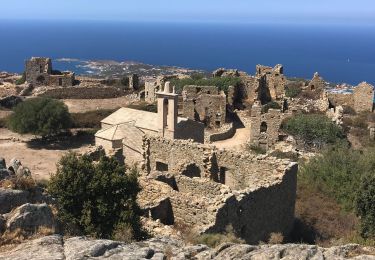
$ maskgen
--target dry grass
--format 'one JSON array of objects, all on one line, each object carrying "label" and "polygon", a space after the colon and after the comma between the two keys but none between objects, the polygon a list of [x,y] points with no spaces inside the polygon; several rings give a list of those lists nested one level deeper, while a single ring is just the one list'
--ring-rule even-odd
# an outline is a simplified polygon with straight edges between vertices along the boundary
[{"label": "dry grass", "polygon": [[0,181],[0,187],[4,188],[5,189],[11,189],[26,190],[30,190],[34,189],[37,185],[37,184],[33,178],[29,177],[12,177],[14,178],[7,179]]},{"label": "dry grass", "polygon": [[284,235],[283,237],[282,233],[271,233],[268,241],[269,244],[282,244],[284,240]]},{"label": "dry grass", "polygon": [[357,233],[357,228],[360,220],[352,213],[344,212],[338,203],[332,198],[325,195],[315,187],[303,181],[299,180],[297,190],[296,213],[297,220],[289,242],[300,242],[312,244],[317,244],[321,246],[330,246],[339,240],[355,236]]},{"label": "dry grass", "polygon": [[2,249],[8,249],[13,246],[21,243],[25,241],[25,240],[29,240],[39,238],[45,236],[51,235],[56,233],[55,229],[54,228],[44,227],[40,227],[33,232],[27,232],[23,230],[19,229],[16,230],[11,232],[7,231],[0,237],[0,251],[2,251]]},{"label": "dry grass", "polygon": [[121,241],[123,242],[130,243],[135,241],[134,236],[133,230],[131,226],[129,225],[121,225],[115,229],[113,233],[113,239],[117,241]]}]

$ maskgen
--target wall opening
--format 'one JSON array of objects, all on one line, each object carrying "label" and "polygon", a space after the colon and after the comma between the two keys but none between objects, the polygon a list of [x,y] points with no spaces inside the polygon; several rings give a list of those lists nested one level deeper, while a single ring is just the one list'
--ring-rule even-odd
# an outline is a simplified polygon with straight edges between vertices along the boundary
[{"label": "wall opening", "polygon": [[44,84],[45,82],[45,77],[41,75],[37,77],[36,81],[41,84]]},{"label": "wall opening", "polygon": [[160,161],[156,161],[156,171],[168,171],[168,164],[165,163]]},{"label": "wall opening", "polygon": [[42,73],[43,73],[43,66],[41,64],[39,67],[39,72]]},{"label": "wall opening", "polygon": [[225,167],[220,167],[219,170],[218,182],[222,184],[225,184],[226,173],[228,169]]},{"label": "wall opening", "polygon": [[267,127],[268,129],[267,124],[266,122],[262,122],[260,128],[260,132],[262,133],[266,133],[267,131]]},{"label": "wall opening", "polygon": [[62,86],[63,83],[62,78],[60,78],[58,79],[59,83],[58,82],[59,86]]},{"label": "wall opening", "polygon": [[311,90],[315,90],[315,86],[313,85],[311,85]]},{"label": "wall opening", "polygon": [[201,171],[199,167],[195,164],[190,164],[186,166],[186,168],[180,173],[183,175],[191,178],[196,177],[201,177]]}]

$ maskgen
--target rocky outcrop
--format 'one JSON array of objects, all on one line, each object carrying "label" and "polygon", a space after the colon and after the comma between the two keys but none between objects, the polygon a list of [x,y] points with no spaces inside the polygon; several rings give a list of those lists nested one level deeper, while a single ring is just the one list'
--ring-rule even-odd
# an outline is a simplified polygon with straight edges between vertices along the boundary
[{"label": "rocky outcrop", "polygon": [[46,204],[31,204],[27,203],[16,209],[7,215],[6,230],[10,232],[17,230],[21,230],[27,232],[34,232],[42,227],[46,228],[53,229],[55,224],[54,217],[51,208]]},{"label": "rocky outcrop", "polygon": [[0,214],[4,214],[9,212],[18,207],[28,202],[29,194],[30,193],[26,191],[18,190],[4,189],[0,188]]},{"label": "rocky outcrop", "polygon": [[228,243],[220,245],[217,249],[212,249],[204,245],[199,245],[189,246],[178,240],[167,238],[155,238],[145,241],[128,244],[120,242],[108,240],[93,240],[82,237],[76,237],[65,239],[58,235],[53,235],[27,242],[9,251],[0,253],[0,259],[10,259],[14,260],[29,259],[131,259],[219,259],[227,260],[234,259],[282,259],[295,260],[312,259],[316,260],[325,259],[353,259],[360,260],[375,259],[375,248],[364,248],[358,245],[353,244],[329,248],[323,248],[313,245],[294,244],[274,245],[262,245],[258,246],[242,244],[234,244]]}]

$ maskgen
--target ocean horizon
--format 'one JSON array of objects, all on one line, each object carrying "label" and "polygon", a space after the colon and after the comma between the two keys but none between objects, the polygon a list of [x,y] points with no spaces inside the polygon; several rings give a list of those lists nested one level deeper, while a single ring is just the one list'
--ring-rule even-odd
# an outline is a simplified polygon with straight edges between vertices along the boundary
[{"label": "ocean horizon", "polygon": [[[0,47],[0,71],[4,71],[21,73],[24,69],[24,61],[33,56],[50,57],[54,60],[64,58],[83,60],[135,61],[147,64],[174,66],[211,71],[219,67],[234,68],[254,74],[256,64],[270,65],[283,64],[285,74],[289,77],[312,78],[314,72],[318,72],[325,80],[335,83],[346,83],[354,85],[364,81],[375,85],[375,26],[314,25],[264,24],[178,23],[125,22],[81,21],[42,21],[0,20],[0,33],[2,37]],[[71,69],[80,74],[79,68],[69,67],[66,62],[54,62],[55,68],[60,70]]]}]

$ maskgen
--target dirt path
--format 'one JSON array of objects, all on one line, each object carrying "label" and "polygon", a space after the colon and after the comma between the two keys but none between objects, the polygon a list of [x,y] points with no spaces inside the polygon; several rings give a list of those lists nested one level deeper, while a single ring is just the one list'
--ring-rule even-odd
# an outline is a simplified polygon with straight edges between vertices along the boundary
[{"label": "dirt path", "polygon": [[5,158],[7,165],[13,157],[20,160],[22,164],[30,169],[32,174],[35,179],[47,179],[50,177],[50,173],[54,173],[56,170],[56,164],[62,156],[70,150],[79,152],[83,152],[89,147],[90,141],[82,139],[80,143],[75,140],[66,140],[56,145],[45,144],[41,144],[35,141],[31,141],[32,137],[31,135],[20,135],[13,133],[9,130],[0,128],[0,157]]},{"label": "dirt path", "polygon": [[248,128],[243,127],[241,128],[237,128],[236,131],[235,135],[232,138],[221,141],[211,143],[214,145],[218,148],[223,148],[233,150],[242,150],[243,148],[242,146],[247,142],[250,137],[250,129]]},{"label": "dirt path", "polygon": [[68,106],[69,110],[69,112],[74,113],[80,113],[101,109],[114,109],[129,105],[130,103],[134,101],[135,100],[132,100],[127,97],[118,97],[120,98],[100,99],[64,99],[63,102]]}]

